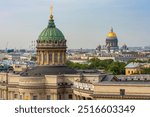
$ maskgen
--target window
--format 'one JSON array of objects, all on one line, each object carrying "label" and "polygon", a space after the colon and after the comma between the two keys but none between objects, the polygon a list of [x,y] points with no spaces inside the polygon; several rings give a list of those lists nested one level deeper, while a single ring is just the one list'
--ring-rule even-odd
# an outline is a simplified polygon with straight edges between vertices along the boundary
[{"label": "window", "polygon": [[51,64],[52,61],[52,53],[49,54],[49,60]]},{"label": "window", "polygon": [[44,61],[47,61],[47,57],[45,53],[44,56]]},{"label": "window", "polygon": [[54,61],[55,63],[58,62],[58,54],[56,52],[54,55]]},{"label": "window", "polygon": [[72,94],[69,94],[68,98],[69,96],[69,100],[70,99],[74,98],[72,96]]},{"label": "window", "polygon": [[37,96],[33,96],[33,100],[37,100]]},{"label": "window", "polygon": [[60,63],[64,62],[63,61],[62,53],[60,53]]},{"label": "window", "polygon": [[120,95],[123,96],[125,95],[125,89],[120,89]]},{"label": "window", "polygon": [[144,79],[147,80],[147,78]]},{"label": "window", "polygon": [[47,95],[47,100],[51,100],[51,96],[49,95]]},{"label": "window", "polygon": [[16,94],[14,94],[14,98],[17,99],[18,95]]},{"label": "window", "polygon": [[83,100],[86,100],[85,96],[84,98],[83,96]]},{"label": "window", "polygon": [[24,96],[20,95],[20,99],[24,98],[22,97]]},{"label": "window", "polygon": [[61,94],[59,94],[59,100],[61,100]]},{"label": "window", "polygon": [[15,66],[15,68],[21,68],[21,66]]}]

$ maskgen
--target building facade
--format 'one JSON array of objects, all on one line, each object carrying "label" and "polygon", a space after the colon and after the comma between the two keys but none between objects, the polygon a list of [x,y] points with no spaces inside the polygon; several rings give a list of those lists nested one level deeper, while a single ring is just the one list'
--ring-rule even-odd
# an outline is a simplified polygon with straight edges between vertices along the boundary
[{"label": "building facade", "polygon": [[95,74],[73,74],[51,75],[46,75],[42,77],[29,77],[17,75],[9,73],[1,73],[0,76],[0,99],[7,100],[104,100],[111,99],[115,100],[128,99],[140,99],[144,100],[146,99],[150,100],[150,75],[138,75],[129,77],[127,76],[120,76],[116,77],[116,76],[97,73]]},{"label": "building facade", "polygon": [[150,63],[140,63],[132,62],[128,64],[125,68],[125,74],[128,75],[141,74],[143,71],[143,69],[148,68],[150,68]]}]

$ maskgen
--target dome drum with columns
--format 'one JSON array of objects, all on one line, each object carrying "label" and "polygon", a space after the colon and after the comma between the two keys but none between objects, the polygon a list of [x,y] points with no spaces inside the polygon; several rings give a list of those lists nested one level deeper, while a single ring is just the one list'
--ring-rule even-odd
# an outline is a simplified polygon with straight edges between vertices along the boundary
[{"label": "dome drum with columns", "polygon": [[57,66],[65,65],[66,57],[66,48],[67,48],[66,44],[66,40],[56,41],[50,41],[52,40],[46,41],[42,41],[38,40],[37,43],[37,64],[40,65],[59,65]]}]

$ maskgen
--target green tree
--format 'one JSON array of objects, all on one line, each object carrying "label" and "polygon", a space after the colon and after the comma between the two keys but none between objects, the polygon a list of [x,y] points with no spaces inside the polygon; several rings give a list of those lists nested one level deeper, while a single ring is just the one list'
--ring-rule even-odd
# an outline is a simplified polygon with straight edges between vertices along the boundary
[{"label": "green tree", "polygon": [[114,75],[126,74],[125,73],[125,68],[126,64],[122,62],[113,62],[113,63],[109,65],[108,71],[112,72]]},{"label": "green tree", "polygon": [[111,59],[105,60],[101,60],[97,58],[92,58],[94,59],[89,60],[89,64],[90,62],[89,67],[91,69],[103,69],[107,70],[108,66],[112,63],[113,63],[113,60]]},{"label": "green tree", "polygon": [[83,64],[75,63],[68,61],[67,61],[66,65],[67,63],[67,67],[68,66],[75,69],[104,69],[106,71],[113,73],[115,75],[125,74],[125,68],[126,64],[122,62],[114,62],[114,61],[110,59],[111,60],[99,60],[98,58],[94,58],[88,61],[89,64]]},{"label": "green tree", "polygon": [[100,60],[98,58],[94,58],[88,61],[89,63],[89,68],[92,69],[96,69],[101,68],[100,64]]},{"label": "green tree", "polygon": [[86,64],[74,63],[70,61],[67,61],[66,64],[68,67],[76,69],[89,69],[89,68],[88,64]]},{"label": "green tree", "polygon": [[142,73],[143,74],[150,74],[150,68],[143,68]]}]

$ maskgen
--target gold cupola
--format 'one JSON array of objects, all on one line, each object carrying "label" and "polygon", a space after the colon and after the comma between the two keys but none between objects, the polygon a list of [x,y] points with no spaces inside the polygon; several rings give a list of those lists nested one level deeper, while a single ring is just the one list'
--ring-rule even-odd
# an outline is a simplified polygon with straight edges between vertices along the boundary
[{"label": "gold cupola", "polygon": [[117,38],[117,36],[115,32],[113,32],[113,28],[111,28],[111,30],[107,35],[108,38]]}]

